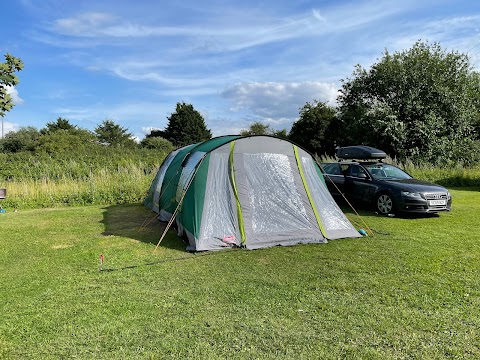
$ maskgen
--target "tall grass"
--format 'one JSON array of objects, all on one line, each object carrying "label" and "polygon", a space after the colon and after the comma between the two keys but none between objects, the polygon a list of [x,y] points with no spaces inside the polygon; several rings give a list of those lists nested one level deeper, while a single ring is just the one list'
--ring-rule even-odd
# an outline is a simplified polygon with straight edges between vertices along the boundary
[{"label": "tall grass", "polygon": [[[7,198],[0,201],[0,205],[6,208],[39,208],[63,206],[96,205],[136,203],[143,201],[159,166],[166,154],[155,151],[126,153],[106,151],[106,154],[97,154],[93,157],[79,158],[54,158],[47,156],[36,156],[21,154],[17,156],[6,158],[4,153],[0,160],[5,160],[4,165],[0,170],[0,188],[7,188]],[[429,165],[417,165],[409,161],[401,163],[394,159],[386,159],[386,163],[391,163],[404,169],[416,178],[433,182],[448,187],[480,187],[480,166],[465,168],[459,164],[455,166],[442,168]],[[322,162],[332,162],[334,158],[317,159]]]},{"label": "tall grass", "polygon": [[128,166],[118,167],[115,172],[108,169],[100,169],[82,178],[75,178],[69,175],[58,179],[52,179],[45,177],[38,179],[23,179],[15,181],[7,181],[5,185],[7,192],[7,198],[0,204],[4,207],[15,208],[23,208],[69,206],[97,204],[116,204],[135,203],[143,200],[157,168],[147,169],[142,166],[133,164]]},{"label": "tall grass", "polygon": [[0,201],[0,205],[7,208],[28,208],[85,205],[93,205],[135,203],[143,200],[159,166],[167,154],[163,151],[152,149],[110,147],[94,148],[88,152],[64,153],[51,154],[24,152],[9,154],[0,153],[0,188],[7,188],[7,199]]},{"label": "tall grass", "polygon": [[480,165],[473,167],[466,168],[461,164],[454,165],[449,167],[443,167],[433,166],[428,164],[416,165],[409,161],[404,162],[406,163],[400,163],[399,165],[414,177],[417,178],[433,182],[448,187],[476,187],[480,186]]},{"label": "tall grass", "polygon": [[167,154],[162,151],[151,149],[127,149],[119,147],[103,147],[89,152],[67,153],[58,153],[54,154],[23,152],[11,154],[0,153],[0,187],[4,181],[16,181],[24,179],[36,179],[40,180],[46,178],[50,180],[77,179],[83,180],[105,169],[111,172],[116,172],[118,169],[127,168],[133,165],[146,169],[147,171],[157,167],[163,160]]}]

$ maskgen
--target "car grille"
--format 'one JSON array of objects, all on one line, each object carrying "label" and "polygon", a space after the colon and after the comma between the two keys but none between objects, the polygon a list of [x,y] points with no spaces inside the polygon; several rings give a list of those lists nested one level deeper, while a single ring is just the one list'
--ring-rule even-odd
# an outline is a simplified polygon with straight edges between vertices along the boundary
[{"label": "car grille", "polygon": [[424,195],[426,200],[432,200],[447,199],[447,193],[441,192],[439,193],[425,193]]}]

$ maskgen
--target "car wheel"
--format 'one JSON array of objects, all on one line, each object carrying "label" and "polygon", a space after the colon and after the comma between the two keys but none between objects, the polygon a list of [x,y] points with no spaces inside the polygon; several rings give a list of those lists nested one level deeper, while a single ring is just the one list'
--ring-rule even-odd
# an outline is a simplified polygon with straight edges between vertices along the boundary
[{"label": "car wheel", "polygon": [[381,194],[377,197],[376,206],[376,207],[379,213],[384,214],[389,214],[393,213],[394,209],[394,202],[390,195],[386,194]]}]

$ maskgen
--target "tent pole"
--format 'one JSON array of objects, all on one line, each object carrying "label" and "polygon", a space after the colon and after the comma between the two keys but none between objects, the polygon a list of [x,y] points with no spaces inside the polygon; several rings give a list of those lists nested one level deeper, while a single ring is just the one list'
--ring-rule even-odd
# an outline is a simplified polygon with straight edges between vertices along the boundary
[{"label": "tent pole", "polygon": [[[166,235],[173,222],[174,221],[179,208],[181,204],[181,202],[179,202],[179,203],[167,225],[164,231],[155,248],[153,252],[154,253],[155,253],[160,244]],[[183,201],[183,196],[182,199]]]},{"label": "tent pole", "polygon": [[158,215],[156,212],[153,217],[149,219],[148,217],[145,219],[140,227],[140,229],[147,227],[154,219],[158,217]]}]

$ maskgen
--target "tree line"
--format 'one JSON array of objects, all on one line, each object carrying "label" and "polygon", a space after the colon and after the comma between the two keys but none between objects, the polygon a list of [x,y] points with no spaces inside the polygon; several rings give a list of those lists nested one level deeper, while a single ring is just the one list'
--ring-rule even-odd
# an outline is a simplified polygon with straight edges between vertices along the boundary
[{"label": "tree line", "polygon": [[[299,117],[293,124],[290,131],[276,130],[261,122],[254,122],[240,135],[272,135],[291,140],[318,155],[334,155],[336,147],[351,145],[366,145],[382,149],[389,155],[402,161],[408,159],[414,162],[441,165],[460,163],[467,166],[480,163],[480,74],[474,70],[468,55],[453,51],[447,52],[438,44],[418,41],[410,49],[390,54],[387,49],[379,60],[368,69],[357,65],[349,78],[342,80],[336,107],[317,100],[306,103],[299,111]],[[0,144],[2,152],[41,151],[50,153],[88,146],[139,147],[167,150],[210,139],[212,135],[200,113],[191,104],[177,103],[175,111],[168,118],[168,124],[164,130],[153,130],[138,145],[132,138],[132,134],[108,118],[92,132],[71,125],[67,119],[59,118],[40,130],[28,127],[7,134]],[[20,71],[23,66],[20,60],[7,55],[6,62],[0,69],[0,82],[8,87],[17,83],[14,71]],[[4,86],[0,86],[1,106],[0,117],[12,107]]]},{"label": "tree line", "polygon": [[206,127],[204,119],[199,112],[195,110],[191,104],[178,103],[175,111],[168,119],[168,126],[163,130],[153,130],[143,139],[138,144],[134,139],[132,133],[112,120],[107,119],[90,131],[74,125],[67,119],[60,117],[55,121],[47,123],[45,127],[39,130],[33,127],[23,127],[16,131],[11,131],[0,140],[0,148],[3,153],[17,153],[26,151],[36,153],[58,154],[75,153],[82,153],[108,146],[112,148],[118,147],[130,149],[137,148],[156,149],[168,153],[174,149],[191,143],[200,142],[211,138],[211,131]]}]

